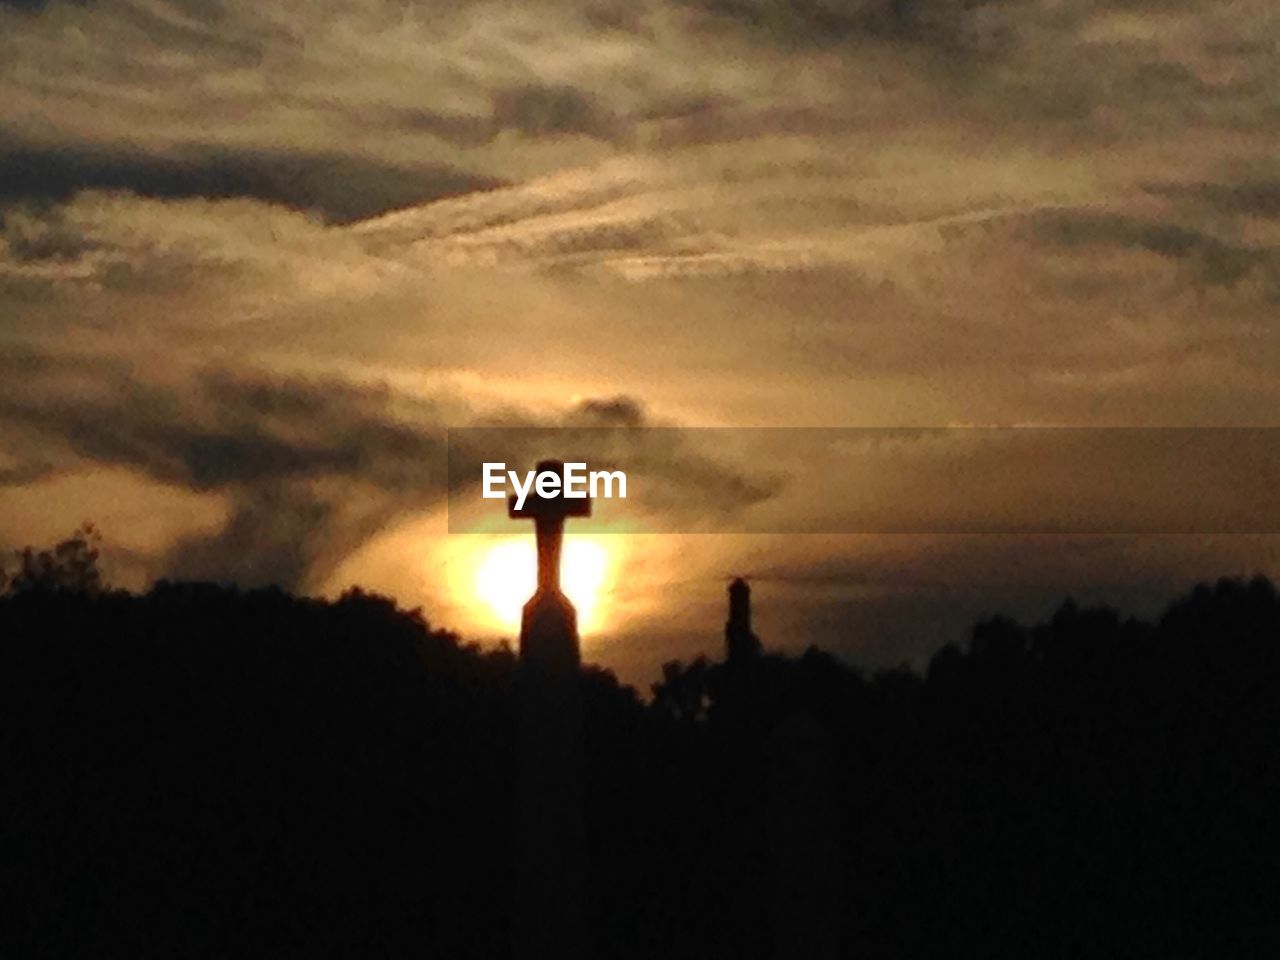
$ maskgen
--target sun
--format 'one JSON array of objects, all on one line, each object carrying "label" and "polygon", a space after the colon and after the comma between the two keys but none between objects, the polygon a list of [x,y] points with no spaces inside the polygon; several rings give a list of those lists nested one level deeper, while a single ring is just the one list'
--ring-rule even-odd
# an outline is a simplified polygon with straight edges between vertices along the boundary
[{"label": "sun", "polygon": [[[475,568],[473,588],[476,598],[497,626],[513,630],[519,629],[523,605],[533,595],[536,584],[536,548],[531,537],[505,538],[480,552]],[[564,541],[561,571],[562,589],[577,609],[579,629],[582,633],[592,632],[599,624],[602,600],[614,571],[610,550],[593,538],[567,536]]]}]

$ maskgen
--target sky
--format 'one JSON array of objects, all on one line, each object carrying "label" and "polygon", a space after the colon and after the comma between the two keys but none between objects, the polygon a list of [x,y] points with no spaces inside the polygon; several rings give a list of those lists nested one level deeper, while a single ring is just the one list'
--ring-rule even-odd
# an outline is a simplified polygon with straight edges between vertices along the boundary
[{"label": "sky", "polygon": [[[446,429],[480,424],[733,427],[1051,425],[1096,426],[1274,426],[1280,364],[1280,9],[1270,0],[1202,4],[1181,0],[648,0],[514,3],[339,0],[323,5],[269,0],[0,0],[0,547],[50,542],[90,519],[103,531],[108,576],[131,587],[162,577],[204,577],[328,594],[362,583],[478,638],[503,634],[474,602],[490,539],[448,534],[444,514]],[[1201,578],[1276,571],[1280,542],[1269,536],[593,535],[581,532],[605,560],[584,655],[643,685],[664,660],[719,650],[726,577],[749,574],[765,645],[795,650],[816,642],[869,666],[916,662],[990,612],[1043,616],[1068,594],[1146,613]],[[795,477],[760,478],[753,463],[712,463],[687,485],[691,504],[767,500]]]}]

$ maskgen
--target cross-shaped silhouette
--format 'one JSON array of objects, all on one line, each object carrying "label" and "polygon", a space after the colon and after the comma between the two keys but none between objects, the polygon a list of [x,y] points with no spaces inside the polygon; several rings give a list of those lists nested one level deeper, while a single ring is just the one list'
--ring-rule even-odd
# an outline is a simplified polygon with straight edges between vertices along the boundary
[{"label": "cross-shaped silhouette", "polygon": [[517,508],[515,495],[509,498],[509,517],[534,520],[537,547],[538,567],[536,597],[547,595],[560,595],[560,570],[564,523],[567,518],[589,517],[591,513],[591,501],[589,497],[567,499],[563,494],[564,466],[562,461],[548,460],[538,463],[534,476],[539,476],[545,472],[553,472],[561,477],[561,489],[555,496],[541,497],[532,489],[521,508]]}]

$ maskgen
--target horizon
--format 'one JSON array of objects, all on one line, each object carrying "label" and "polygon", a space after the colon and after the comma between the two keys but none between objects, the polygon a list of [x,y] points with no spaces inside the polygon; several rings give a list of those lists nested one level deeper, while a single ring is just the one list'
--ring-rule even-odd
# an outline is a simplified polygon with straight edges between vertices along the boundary
[{"label": "horizon", "polygon": [[[750,587],[745,626],[765,656],[798,658],[814,651],[833,655],[849,669],[869,677],[907,670],[923,678],[936,657],[951,649],[971,653],[974,639],[997,623],[1029,632],[1046,628],[1065,612],[1087,615],[1114,614],[1120,622],[1155,627],[1164,616],[1198,597],[1227,589],[1250,590],[1260,584],[1274,597],[1277,585],[1262,573],[1246,577],[1226,576],[1191,583],[1167,598],[1152,598],[1146,610],[1124,609],[1104,601],[1065,594],[1046,610],[998,607],[981,611],[969,620],[949,624],[917,658],[895,661],[860,661],[837,649],[829,649],[803,633],[772,633],[781,621],[766,589],[762,604],[750,577],[729,577],[720,581],[718,629],[705,622],[686,623],[679,634],[681,655],[656,663],[623,662],[621,666],[598,661],[600,649],[632,641],[627,636],[609,637],[594,612],[596,584],[565,583],[565,594],[579,610],[583,669],[603,668],[648,701],[658,681],[668,680],[671,665],[688,670],[703,660],[712,665],[727,662],[731,656],[729,634],[735,619],[732,601],[733,585],[744,582]],[[354,583],[340,593],[316,594],[286,590],[275,584],[246,587],[231,581],[158,579],[140,589],[115,585],[100,563],[104,545],[100,532],[89,523],[64,540],[43,547],[34,544],[14,553],[15,566],[0,556],[0,599],[16,596],[12,590],[69,590],[72,595],[142,598],[188,588],[208,588],[231,595],[278,594],[291,600],[332,605],[357,597],[390,602],[398,614],[421,617],[426,632],[453,636],[460,647],[519,655],[520,609],[535,593],[533,538],[507,537],[485,555],[498,560],[502,583],[492,597],[478,591],[489,615],[504,627],[466,631],[433,615],[431,602],[408,606],[397,598]],[[710,602],[684,608],[694,620],[711,609]],[[520,569],[511,577],[512,553],[503,547],[518,547]],[[566,537],[566,550],[572,560],[571,537]],[[484,580],[483,564],[477,574]]]},{"label": "horizon", "polygon": [[[112,577],[135,589],[161,577],[215,578],[329,595],[359,582],[474,633],[510,623],[511,595],[531,564],[503,539],[483,549],[453,533],[444,451],[449,430],[484,428],[953,428],[980,425],[1224,428],[1277,426],[1280,338],[1272,319],[1280,293],[1280,85],[1273,83],[1280,14],[1268,0],[1205,9],[1179,4],[1030,0],[1016,3],[536,0],[532,4],[347,2],[320,11],[248,0],[131,0],[117,4],[0,0],[0,550],[54,541],[88,518],[104,531]],[[813,637],[857,663],[919,662],[946,639],[944,627],[1001,607],[1041,616],[1067,593],[1147,613],[1195,581],[1280,572],[1280,543],[1263,516],[1256,528],[1155,535],[876,533],[831,510],[822,536],[789,536],[823,495],[812,451],[797,450],[760,475],[712,455],[661,470],[672,494],[639,535],[608,534],[607,516],[570,527],[570,543],[589,544],[575,579],[593,584],[585,637],[603,662],[633,676],[702,649],[679,626],[718,605],[718,582],[742,572],[769,586],[776,633]],[[757,526],[719,521],[717,537],[692,536],[681,502],[751,510]],[[902,510],[894,476],[862,474],[843,487]],[[1034,485],[1035,470],[1005,480],[1013,495]],[[1121,513],[1142,496],[1132,490],[1109,503]],[[1173,486],[1197,474],[1187,462],[1172,471]]]}]

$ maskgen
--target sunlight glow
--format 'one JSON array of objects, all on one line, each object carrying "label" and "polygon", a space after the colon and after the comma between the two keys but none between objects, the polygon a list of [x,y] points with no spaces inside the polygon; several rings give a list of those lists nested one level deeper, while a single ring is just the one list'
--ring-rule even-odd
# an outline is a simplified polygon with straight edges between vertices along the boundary
[{"label": "sunlight glow", "polygon": [[[523,605],[533,594],[536,583],[536,550],[532,538],[520,537],[503,540],[480,553],[476,564],[473,588],[476,596],[496,625],[514,631],[519,629]],[[601,600],[613,575],[613,564],[609,549],[597,540],[568,536],[564,543],[561,572],[562,588],[577,609],[580,633],[589,633],[598,626],[601,618]]]}]

